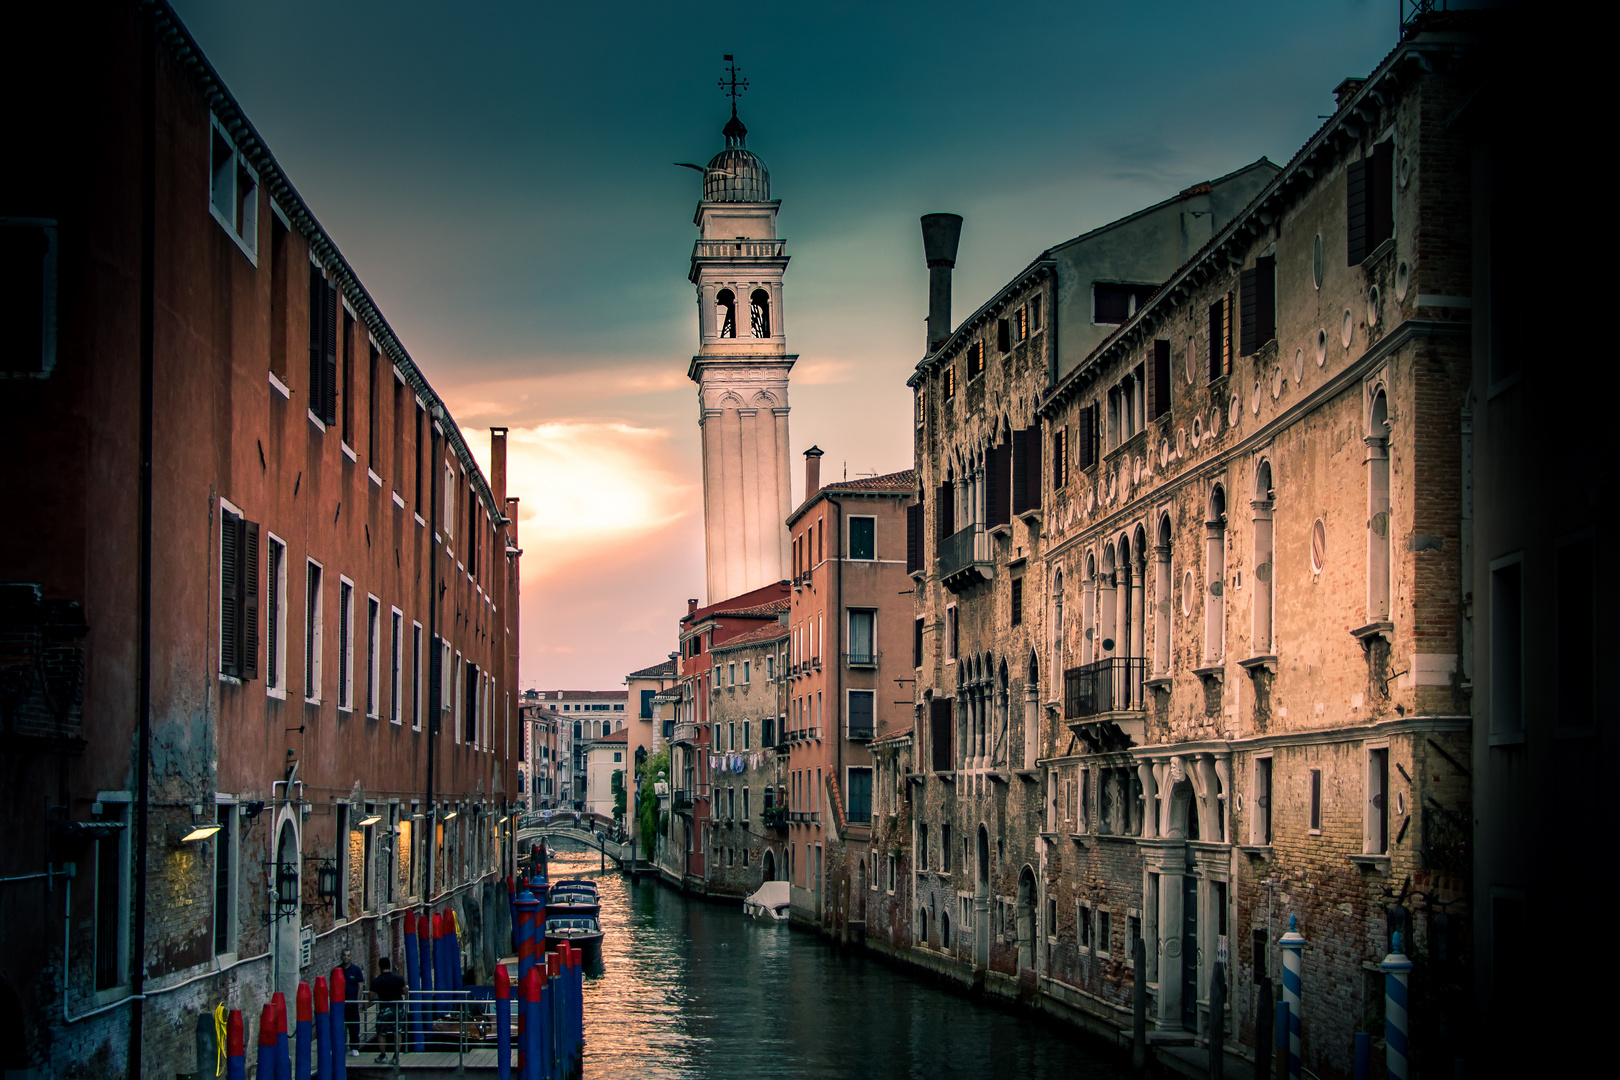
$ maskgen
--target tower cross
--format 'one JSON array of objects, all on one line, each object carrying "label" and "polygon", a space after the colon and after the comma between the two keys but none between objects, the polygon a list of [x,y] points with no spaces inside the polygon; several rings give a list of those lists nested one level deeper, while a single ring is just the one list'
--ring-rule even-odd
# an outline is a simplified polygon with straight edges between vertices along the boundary
[{"label": "tower cross", "polygon": [[738,69],[732,54],[724,54],[723,58],[727,65],[727,75],[719,80],[718,85],[731,99],[733,115],[736,115],[736,103],[741,94],[750,87],[747,78],[739,78]]}]

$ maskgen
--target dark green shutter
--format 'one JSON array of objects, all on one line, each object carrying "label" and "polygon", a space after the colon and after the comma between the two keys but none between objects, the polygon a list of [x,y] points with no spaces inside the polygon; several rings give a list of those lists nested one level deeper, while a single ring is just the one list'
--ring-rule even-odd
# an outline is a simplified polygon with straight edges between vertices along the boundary
[{"label": "dark green shutter", "polygon": [[1347,213],[1347,265],[1353,266],[1358,265],[1364,260],[1372,245],[1369,241],[1368,186],[1367,161],[1363,159],[1349,163],[1347,167],[1346,199]]},{"label": "dark green shutter", "polygon": [[1239,278],[1240,308],[1240,354],[1246,356],[1252,355],[1259,347],[1257,316],[1257,269],[1251,268],[1241,271]]},{"label": "dark green shutter", "polygon": [[243,520],[239,523],[241,531],[242,570],[239,587],[241,602],[241,658],[239,676],[245,679],[256,679],[258,674],[259,628],[259,576],[260,528],[259,523]]},{"label": "dark green shutter", "polygon": [[1028,433],[1026,429],[1012,431],[1011,450],[1011,509],[1013,514],[1022,514],[1030,508],[1029,493],[1028,495],[1030,470]]},{"label": "dark green shutter", "polygon": [[221,509],[220,587],[220,672],[234,677],[239,675],[241,667],[241,579],[242,575],[241,518],[232,512]]}]

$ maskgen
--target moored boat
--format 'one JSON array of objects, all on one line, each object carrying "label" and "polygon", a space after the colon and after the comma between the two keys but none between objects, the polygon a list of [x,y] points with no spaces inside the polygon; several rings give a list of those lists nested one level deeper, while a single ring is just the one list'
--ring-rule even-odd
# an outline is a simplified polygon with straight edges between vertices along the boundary
[{"label": "moored boat", "polygon": [[761,921],[776,923],[783,923],[789,920],[790,904],[790,894],[789,883],[785,881],[770,881],[763,884],[760,889],[745,899],[743,903],[745,914]]},{"label": "moored boat", "polygon": [[564,942],[581,951],[586,968],[593,968],[601,964],[603,932],[594,913],[554,913],[548,908],[544,932],[544,948],[548,951],[555,949],[558,944]]}]

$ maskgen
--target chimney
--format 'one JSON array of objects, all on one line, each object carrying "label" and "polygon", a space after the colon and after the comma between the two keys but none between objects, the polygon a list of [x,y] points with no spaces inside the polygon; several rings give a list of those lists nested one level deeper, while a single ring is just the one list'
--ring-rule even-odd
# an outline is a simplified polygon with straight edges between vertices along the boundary
[{"label": "chimney", "polygon": [[694,598],[690,598],[688,601],[688,615],[689,617],[694,614],[698,607],[698,600]]},{"label": "chimney", "polygon": [[819,476],[820,460],[824,452],[814,445],[805,452],[805,478],[804,501],[808,502],[820,489]]},{"label": "chimney", "polygon": [[1334,90],[1336,101],[1336,112],[1342,109],[1348,102],[1365,84],[1368,80],[1363,77],[1347,77]]},{"label": "chimney", "polygon": [[491,465],[489,481],[496,505],[504,507],[506,500],[507,468],[507,427],[491,427],[491,450],[490,459]]},{"label": "chimney", "polygon": [[927,351],[930,355],[951,334],[951,271],[954,267],[963,219],[959,215],[943,213],[923,215],[921,220],[926,262],[929,269],[929,309],[927,327]]}]

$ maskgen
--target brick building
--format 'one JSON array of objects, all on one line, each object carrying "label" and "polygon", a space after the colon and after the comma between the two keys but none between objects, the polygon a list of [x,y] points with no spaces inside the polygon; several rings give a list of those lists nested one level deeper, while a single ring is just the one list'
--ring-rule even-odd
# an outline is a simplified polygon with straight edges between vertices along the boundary
[{"label": "brick building", "polygon": [[[1061,287],[1061,268],[1044,255],[953,335],[930,323],[930,353],[917,368],[918,476],[931,504],[916,525],[920,649],[911,814],[912,959],[1008,995],[1031,992],[1042,1007],[1103,1031],[1129,1026],[1134,938],[1146,938],[1150,1021],[1163,1038],[1206,1039],[1213,1023],[1250,1048],[1264,989],[1281,980],[1277,940],[1295,915],[1305,936],[1304,1060],[1319,1075],[1347,1074],[1353,1032],[1382,1033],[1379,962],[1403,927],[1429,996],[1412,1016],[1436,1061],[1456,1051],[1460,951],[1468,935],[1469,697],[1460,682],[1459,448],[1469,368],[1469,235],[1456,210],[1470,183],[1468,154],[1445,124],[1472,88],[1469,22],[1439,20],[1412,31],[1368,77],[1341,83],[1335,115],[1183,264],[1153,271],[1101,344],[1070,368],[1052,360],[1051,332],[1077,297],[1101,322],[1099,295]],[[1208,1015],[1216,961],[1226,960],[1227,1013]]]},{"label": "brick building", "polygon": [[106,2],[18,11],[9,32],[31,51],[0,78],[14,103],[10,165],[0,182],[6,278],[40,303],[6,362],[0,441],[10,459],[0,491],[30,524],[0,539],[5,798],[0,914],[7,927],[0,986],[21,1030],[5,1064],[62,1076],[167,1075],[192,1068],[195,1018],[221,1000],[252,1018],[270,994],[329,970],[346,947],[367,970],[396,953],[407,909],[454,906],[465,930],[463,964],[487,973],[502,934],[516,760],[517,502],[505,492],[505,429],[491,431],[491,475],[483,475],[453,418],[194,41],[165,3]]},{"label": "brick building", "polygon": [[519,773],[525,804],[530,809],[554,808],[559,803],[559,777],[562,759],[571,757],[571,723],[554,709],[542,703],[539,692],[531,689],[524,692],[520,700],[519,714],[524,728]]},{"label": "brick building", "polygon": [[785,833],[786,758],[783,731],[787,692],[786,663],[788,633],[785,611],[774,620],[756,625],[712,648],[716,675],[710,715],[710,759],[714,774],[707,889],[711,895],[742,897],[751,893],[786,866]]}]

